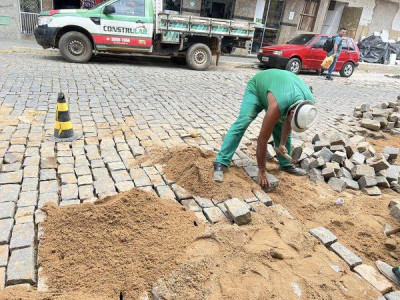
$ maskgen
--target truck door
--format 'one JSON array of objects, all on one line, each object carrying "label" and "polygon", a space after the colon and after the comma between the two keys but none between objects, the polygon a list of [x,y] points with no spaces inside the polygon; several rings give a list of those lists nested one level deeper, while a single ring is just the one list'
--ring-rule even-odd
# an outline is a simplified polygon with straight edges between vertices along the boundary
[{"label": "truck door", "polygon": [[153,20],[153,10],[151,0],[117,0],[108,4],[102,8],[101,19],[101,33],[93,35],[97,48],[104,50],[112,50],[134,52],[152,52]]}]

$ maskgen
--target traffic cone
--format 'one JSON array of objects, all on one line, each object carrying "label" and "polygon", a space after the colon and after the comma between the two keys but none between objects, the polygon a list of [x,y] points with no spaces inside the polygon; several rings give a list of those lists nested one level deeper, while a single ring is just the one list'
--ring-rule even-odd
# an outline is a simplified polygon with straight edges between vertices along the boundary
[{"label": "traffic cone", "polygon": [[51,139],[52,141],[57,142],[69,142],[73,141],[77,139],[77,137],[74,133],[72,122],[70,117],[68,105],[64,95],[61,91],[58,95],[57,103],[56,118],[55,123],[54,134]]}]

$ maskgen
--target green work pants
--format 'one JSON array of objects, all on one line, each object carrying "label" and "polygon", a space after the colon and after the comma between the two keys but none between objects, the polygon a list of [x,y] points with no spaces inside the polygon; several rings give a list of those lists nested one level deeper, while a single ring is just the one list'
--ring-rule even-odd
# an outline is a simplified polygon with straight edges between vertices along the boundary
[{"label": "green work pants", "polygon": [[[244,95],[239,114],[237,119],[230,128],[225,137],[220,150],[216,158],[216,162],[220,163],[226,166],[230,165],[233,156],[238,147],[241,140],[246,130],[250,124],[264,108],[264,107],[251,87],[248,87]],[[273,132],[274,143],[277,148],[280,144],[283,122],[281,118],[274,127]],[[278,155],[279,166],[284,167],[292,165],[289,161]],[[289,152],[289,156],[291,153],[291,134],[290,134],[286,143],[286,147]]]}]

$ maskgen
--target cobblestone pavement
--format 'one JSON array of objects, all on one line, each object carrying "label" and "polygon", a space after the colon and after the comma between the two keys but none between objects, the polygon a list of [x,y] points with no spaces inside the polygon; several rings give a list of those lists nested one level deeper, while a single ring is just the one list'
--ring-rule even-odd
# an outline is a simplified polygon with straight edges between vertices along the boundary
[{"label": "cobblestone pavement", "polygon": [[[205,72],[197,72],[173,65],[164,59],[103,57],[82,65],[66,63],[58,56],[51,56],[5,53],[0,55],[0,165],[0,287],[22,283],[37,284],[36,251],[44,215],[41,209],[48,202],[65,205],[91,201],[136,187],[146,190],[153,190],[163,198],[183,200],[190,197],[165,178],[160,165],[152,166],[145,162],[140,164],[136,163],[150,145],[170,148],[182,144],[196,145],[212,150],[219,147],[222,136],[235,119],[248,79],[260,70],[225,66]],[[305,138],[312,136],[315,132],[328,130],[334,126],[334,120],[340,113],[351,114],[354,106],[364,103],[378,104],[384,100],[394,99],[399,94],[400,80],[385,77],[381,74],[356,73],[351,79],[336,78],[332,83],[314,75],[302,75],[303,79],[314,88],[320,111],[319,122]],[[83,137],[75,142],[55,144],[48,139],[53,134],[57,94],[62,90],[68,100],[75,131]],[[250,127],[243,140],[243,145],[257,139],[262,115]],[[234,159],[247,158],[246,154],[239,149]],[[196,206],[196,202],[187,199],[184,204]],[[201,135],[195,139],[190,135],[195,132]]]}]

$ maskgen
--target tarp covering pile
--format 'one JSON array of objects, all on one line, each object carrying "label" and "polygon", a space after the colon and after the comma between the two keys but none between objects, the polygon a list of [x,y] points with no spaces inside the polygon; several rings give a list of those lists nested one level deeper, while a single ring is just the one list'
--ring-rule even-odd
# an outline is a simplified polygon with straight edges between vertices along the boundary
[{"label": "tarp covering pile", "polygon": [[381,38],[382,37],[371,35],[358,43],[358,48],[359,46],[361,56],[361,60],[366,62],[373,63],[384,63],[389,61],[390,54],[395,53],[397,57],[396,60],[400,59],[400,42],[394,43],[383,42]]}]

